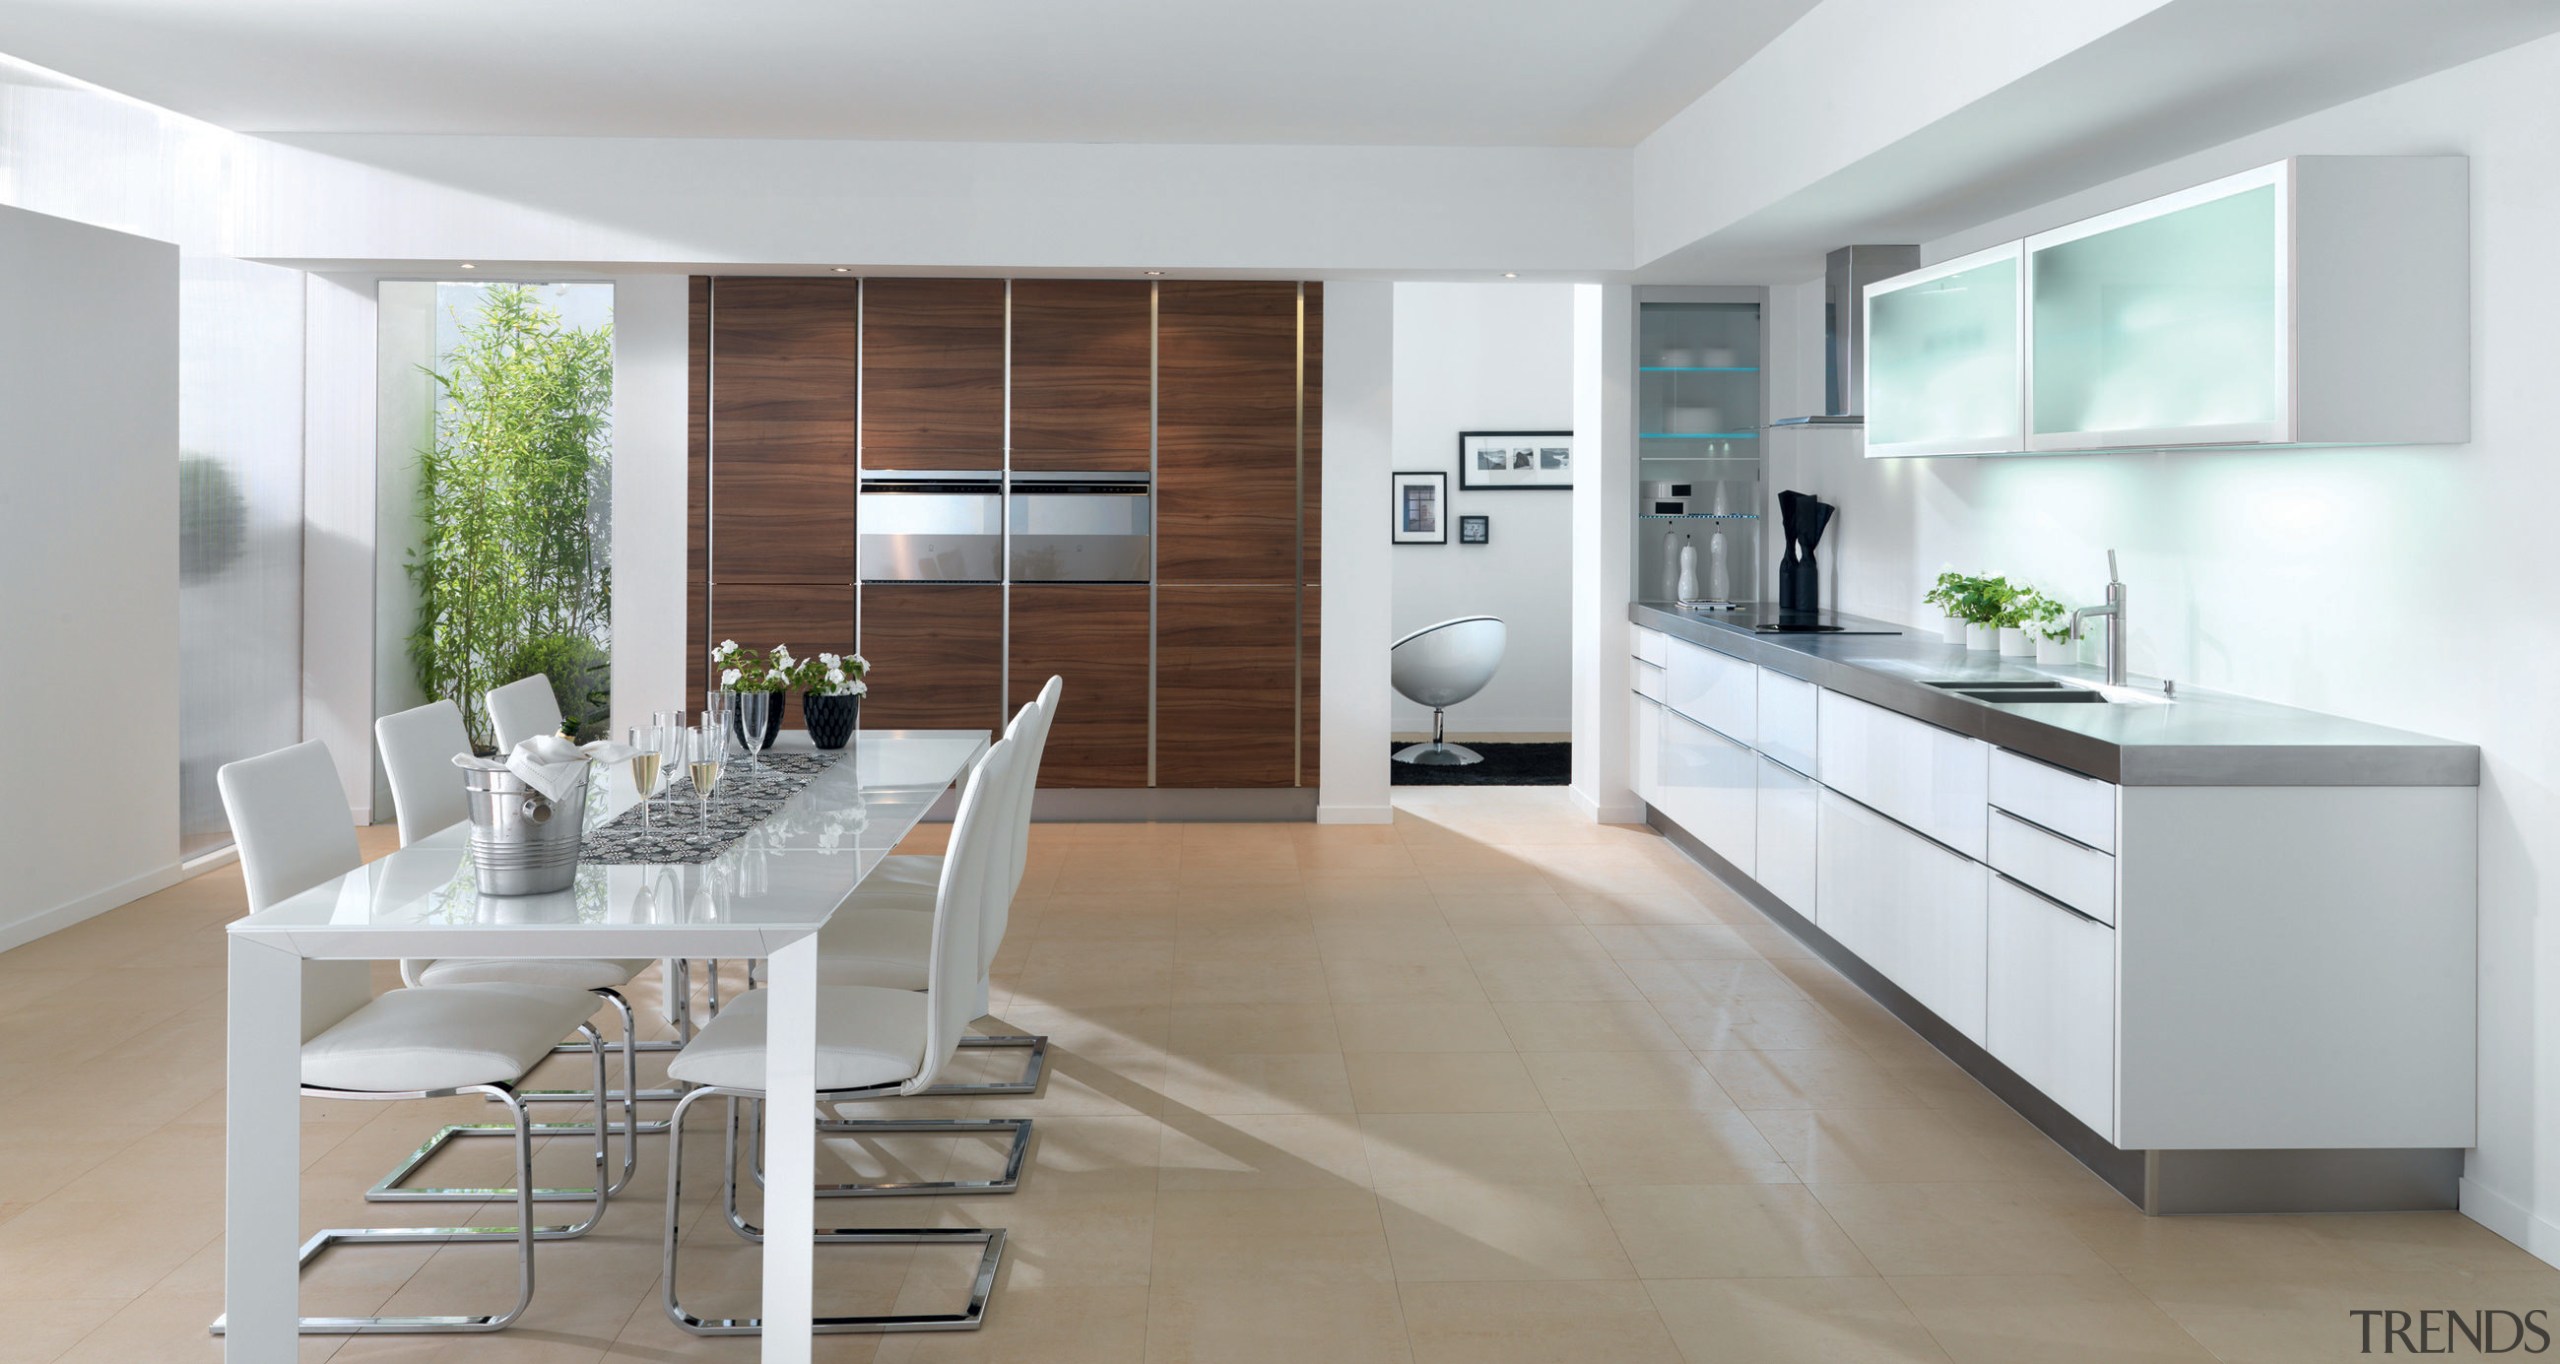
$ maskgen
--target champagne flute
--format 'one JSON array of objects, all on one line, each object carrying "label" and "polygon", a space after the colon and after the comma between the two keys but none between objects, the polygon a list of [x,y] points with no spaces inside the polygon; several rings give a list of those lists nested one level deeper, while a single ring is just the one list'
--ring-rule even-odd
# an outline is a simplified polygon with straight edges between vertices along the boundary
[{"label": "champagne flute", "polygon": [[712,793],[720,778],[725,762],[728,737],[718,719],[707,714],[703,726],[691,732],[689,774],[697,793],[701,826],[708,831],[708,810]]},{"label": "champagne flute", "polygon": [[772,705],[778,700],[777,694],[763,691],[742,692],[736,696],[736,713],[740,738],[744,747],[746,771],[751,775],[758,770],[758,752],[762,745]]},{"label": "champagne flute", "polygon": [[662,773],[661,733],[653,726],[648,728],[634,727],[628,731],[628,743],[633,752],[629,760],[631,775],[643,815],[644,828],[654,827],[650,811],[650,798],[656,793]]},{"label": "champagne flute", "polygon": [[687,756],[686,719],[682,711],[655,713],[654,718],[658,733],[657,749],[661,760],[661,789],[670,806],[671,816],[674,809],[672,783],[674,775],[684,769]]}]

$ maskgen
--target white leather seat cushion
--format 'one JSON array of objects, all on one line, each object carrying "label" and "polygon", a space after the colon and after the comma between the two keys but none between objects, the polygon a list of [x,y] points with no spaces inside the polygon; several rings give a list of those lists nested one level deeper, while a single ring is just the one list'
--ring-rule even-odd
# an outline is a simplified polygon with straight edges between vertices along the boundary
[{"label": "white leather seat cushion", "polygon": [[[922,1063],[929,996],[915,992],[857,986],[825,986],[818,991],[815,1085],[821,1092],[900,1084],[915,1077]],[[767,991],[759,990],[742,995],[699,1031],[668,1066],[669,1078],[687,1083],[760,1091],[765,1082]]]},{"label": "white leather seat cushion", "polygon": [[419,986],[494,984],[538,985],[584,990],[617,989],[627,984],[651,963],[645,959],[436,959],[417,974]]},{"label": "white leather seat cushion", "polygon": [[[901,910],[870,910],[848,901],[819,932],[818,980],[822,986],[868,986],[900,990],[926,989],[930,963],[933,915]],[[750,969],[754,981],[766,980],[766,963],[759,961]]]},{"label": "white leather seat cushion", "polygon": [[939,854],[894,854],[885,858],[861,884],[867,890],[876,886],[899,885],[923,886],[929,889],[938,887],[945,859]]},{"label": "white leather seat cushion", "polygon": [[315,1087],[375,1092],[405,1092],[517,1081],[592,1014],[598,1001],[584,990],[550,986],[483,984],[394,990],[379,996],[303,1045],[301,1057],[302,1084]]}]

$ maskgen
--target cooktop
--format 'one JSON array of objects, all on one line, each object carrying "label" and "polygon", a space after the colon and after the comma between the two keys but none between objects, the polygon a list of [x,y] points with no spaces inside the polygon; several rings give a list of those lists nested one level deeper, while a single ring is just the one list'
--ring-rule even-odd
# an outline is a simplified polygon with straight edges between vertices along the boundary
[{"label": "cooktop", "polygon": [[1683,613],[1757,633],[1832,633],[1866,635],[1899,635],[1904,631],[1894,626],[1867,618],[1826,610],[1811,612],[1782,611],[1775,604],[1762,603],[1715,611],[1681,608]]}]

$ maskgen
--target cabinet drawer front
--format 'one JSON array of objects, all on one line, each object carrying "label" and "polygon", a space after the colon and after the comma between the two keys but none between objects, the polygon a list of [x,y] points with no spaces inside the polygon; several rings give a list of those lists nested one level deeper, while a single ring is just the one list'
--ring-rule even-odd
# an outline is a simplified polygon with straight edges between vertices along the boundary
[{"label": "cabinet drawer front", "polygon": [[1825,689],[1820,693],[1818,731],[1819,774],[1824,784],[1978,862],[1984,856],[1988,745]]},{"label": "cabinet drawer front", "polygon": [[1807,776],[1819,776],[1817,753],[1818,703],[1820,690],[1815,684],[1764,668],[1758,674],[1756,745],[1763,754]]},{"label": "cabinet drawer front", "polygon": [[1988,890],[1988,1051],[2109,1141],[2115,1140],[2115,935],[2113,930],[2071,914],[2006,881],[1994,878]]},{"label": "cabinet drawer front", "polygon": [[1818,789],[1810,779],[1764,757],[1760,760],[1757,817],[1756,880],[1779,899],[1809,919],[1818,917]]},{"label": "cabinet drawer front", "polygon": [[1989,803],[2028,821],[2105,852],[2115,852],[2116,805],[2117,789],[2113,784],[2073,773],[2008,751],[1994,749],[1989,764]]},{"label": "cabinet drawer front", "polygon": [[1894,983],[1978,1043],[1985,1037],[1986,869],[1833,791],[1820,791],[1817,845],[1819,925]]},{"label": "cabinet drawer front", "polygon": [[1756,666],[1735,658],[1675,639],[1670,644],[1665,702],[1673,709],[1746,746],[1754,744],[1757,706]]},{"label": "cabinet drawer front", "polygon": [[1665,669],[1638,659],[1632,662],[1632,689],[1637,695],[1657,701],[1664,700],[1666,693]]},{"label": "cabinet drawer front", "polygon": [[1658,806],[1672,819],[1747,876],[1753,874],[1756,863],[1757,756],[1749,750],[1667,708],[1663,711]]},{"label": "cabinet drawer front", "polygon": [[1631,656],[1657,667],[1665,666],[1669,660],[1670,638],[1658,631],[1630,622]]},{"label": "cabinet drawer front", "polygon": [[1993,868],[2111,926],[2115,921],[2114,857],[2085,847],[1996,809],[1992,812],[1988,831],[1989,863]]}]

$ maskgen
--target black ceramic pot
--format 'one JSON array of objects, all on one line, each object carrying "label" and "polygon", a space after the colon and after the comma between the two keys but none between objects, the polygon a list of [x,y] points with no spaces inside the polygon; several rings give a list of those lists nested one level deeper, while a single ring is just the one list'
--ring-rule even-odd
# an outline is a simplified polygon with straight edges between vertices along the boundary
[{"label": "black ceramic pot", "polygon": [[811,692],[803,696],[804,714],[809,734],[814,746],[825,751],[845,748],[858,725],[861,694],[829,695]]},{"label": "black ceramic pot", "polygon": [[1781,611],[1789,613],[1814,613],[1820,611],[1820,588],[1818,563],[1810,557],[1799,559],[1790,555],[1781,560],[1778,576],[1778,604]]},{"label": "black ceramic pot", "polygon": [[[760,742],[753,744],[758,752],[769,749],[779,735],[787,696],[785,692],[765,693],[768,698]],[[747,743],[746,718],[742,707],[731,711],[731,731],[743,745]]]}]

